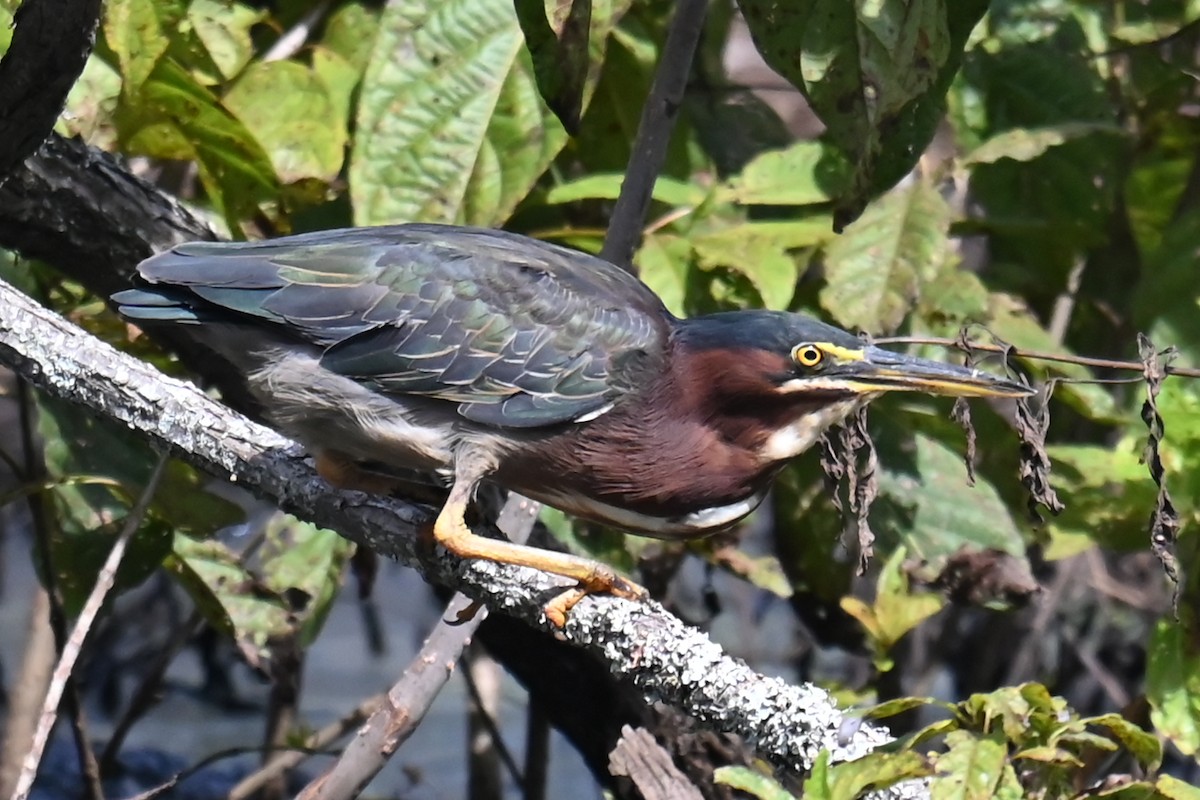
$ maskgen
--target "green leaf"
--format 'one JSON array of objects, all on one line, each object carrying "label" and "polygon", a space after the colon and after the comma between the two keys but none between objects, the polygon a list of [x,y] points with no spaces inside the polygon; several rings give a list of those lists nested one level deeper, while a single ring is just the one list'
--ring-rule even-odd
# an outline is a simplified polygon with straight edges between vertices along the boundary
[{"label": "green leaf", "polygon": [[828,781],[830,788],[828,795],[830,800],[855,800],[868,791],[882,790],[901,781],[926,777],[932,774],[931,766],[924,757],[914,752],[893,752],[875,751],[853,760],[835,764],[829,771]]},{"label": "green leaf", "polygon": [[875,665],[881,671],[887,671],[893,666],[888,654],[901,638],[923,621],[941,610],[945,602],[941,596],[926,592],[915,593],[910,590],[907,576],[904,571],[905,548],[901,547],[894,551],[880,572],[874,604],[869,606],[854,596],[843,597],[841,603],[842,609],[858,620],[870,636],[875,652]]},{"label": "green leaf", "polygon": [[123,92],[130,96],[137,95],[170,44],[170,35],[184,17],[185,11],[183,3],[178,0],[112,0],[106,4],[103,19],[103,28],[106,42],[117,58],[124,81]]},{"label": "green leaf", "polygon": [[572,0],[568,3],[554,3],[552,20],[547,17],[548,8],[544,0],[515,0],[514,4],[520,26],[532,59],[536,81],[542,96],[568,132],[575,133],[579,125],[589,64],[589,40],[592,5],[591,0]]},{"label": "green leaf", "polygon": [[988,5],[982,1],[946,3],[942,0],[889,0],[868,4],[826,0],[787,2],[780,0],[743,0],[740,6],[754,40],[767,62],[803,92],[813,110],[827,126],[826,141],[844,151],[853,169],[849,192],[839,199],[843,222],[855,218],[872,191],[889,187],[909,171],[928,142],[942,110],[945,91],[961,57],[963,43]]},{"label": "green leaf", "polygon": [[378,13],[359,2],[348,2],[338,6],[330,15],[325,25],[321,44],[354,66],[359,75],[365,69],[370,58],[375,38],[380,25]]},{"label": "green leaf", "polygon": [[1113,738],[1117,741],[1136,758],[1140,766],[1148,772],[1155,772],[1161,764],[1163,755],[1162,745],[1155,736],[1115,712],[1079,720],[1083,724],[1103,727],[1109,730]]},{"label": "green leaf", "polygon": [[1161,775],[1156,781],[1155,788],[1166,800],[1200,800],[1200,787],[1191,785],[1169,775]]},{"label": "green leaf", "polygon": [[[45,444],[45,458],[57,524],[51,545],[59,585],[69,610],[75,614],[86,598],[129,511],[149,479],[158,455],[122,427],[81,412],[73,405],[39,395],[39,429]],[[203,491],[207,479],[182,463],[172,462],[163,476],[142,527],[131,541],[116,578],[119,590],[138,584],[158,568],[170,550],[170,527],[208,534],[243,517],[239,507]]]},{"label": "green leaf", "polygon": [[332,108],[331,120],[337,120],[339,126],[337,135],[344,138],[351,116],[352,99],[354,91],[362,77],[361,68],[332,49],[320,45],[312,47],[312,68],[324,86]]},{"label": "green leaf", "polygon": [[769,776],[744,766],[727,766],[716,769],[713,775],[713,780],[715,784],[728,786],[735,790],[747,793],[760,800],[795,800],[794,795],[786,791],[779,783]]},{"label": "green leaf", "polygon": [[1156,488],[1149,478],[1141,458],[1144,436],[1127,436],[1111,446],[1089,445],[1052,445],[1047,449],[1054,466],[1051,476],[1052,485],[1071,500],[1064,511],[1050,522],[1052,537],[1079,536],[1089,543],[1128,552],[1145,549],[1146,543],[1146,518],[1155,501]]},{"label": "green leaf", "polygon": [[62,135],[69,137],[79,136],[91,146],[104,150],[116,149],[117,135],[114,124],[113,115],[121,90],[122,81],[119,74],[101,58],[94,53],[89,58],[79,79],[70,90],[65,107],[54,128]]},{"label": "green leaf", "polygon": [[808,775],[804,782],[802,796],[803,800],[833,800],[832,792],[830,784],[830,767],[831,755],[828,749],[821,749]]},{"label": "green leaf", "polygon": [[748,163],[739,175],[733,177],[717,190],[716,200],[751,205],[805,205],[828,202],[845,191],[848,180],[848,169],[841,156],[822,143],[814,141],[800,141],[784,149],[763,153]]},{"label": "green leaf", "polygon": [[225,218],[231,230],[238,230],[237,222],[242,217],[255,212],[259,203],[274,197],[279,189],[269,157],[244,125],[222,108],[215,97],[170,59],[160,60],[136,97],[124,96],[115,118],[122,143],[128,152],[159,158],[197,161],[201,180],[215,207]]},{"label": "green leaf", "polygon": [[932,779],[930,785],[930,797],[934,800],[987,800],[999,796],[996,792],[1006,771],[1011,771],[1011,766],[1007,762],[1007,749],[1001,738],[996,735],[986,738],[981,738],[967,731],[952,731],[945,736],[949,750],[937,759],[937,773]]},{"label": "green leaf", "polygon": [[[1002,340],[1022,349],[1047,353],[1070,355],[1069,351],[1056,341],[1020,301],[1009,295],[994,292],[989,299],[989,314],[988,329]],[[1060,385],[1056,391],[1055,397],[1066,401],[1076,410],[1093,420],[1111,422],[1123,421],[1125,417],[1119,412],[1111,395],[1101,387],[1094,384],[1068,382]],[[1038,361],[1029,364],[1039,370],[1044,369],[1048,375],[1079,379],[1093,377],[1088,369],[1080,364]]]},{"label": "green leaf", "polygon": [[285,517],[286,523],[271,529],[261,566],[265,585],[282,596],[287,596],[294,612],[299,605],[304,612],[292,621],[298,625],[301,646],[308,646],[316,639],[339,592],[345,565],[354,551],[354,544],[333,532]]},{"label": "green leaf", "polygon": [[[614,201],[618,198],[624,177],[623,173],[601,173],[589,175],[554,186],[547,192],[543,201],[549,205],[569,203],[584,200],[607,200]],[[698,185],[659,175],[651,192],[654,200],[670,206],[697,206],[707,198],[707,192]]]},{"label": "green leaf", "polygon": [[1190,208],[1176,218],[1161,234],[1161,245],[1145,255],[1142,271],[1145,277],[1136,286],[1133,303],[1134,321],[1140,330],[1146,331],[1157,343],[1177,345],[1195,353],[1200,347],[1200,286],[1196,282],[1195,254],[1200,245],[1200,209]]},{"label": "green leaf", "polygon": [[974,486],[969,486],[962,456],[935,439],[920,433],[913,435],[915,457],[907,469],[894,460],[885,457],[880,475],[880,492],[896,504],[911,508],[911,523],[901,529],[902,542],[911,552],[934,570],[949,556],[965,548],[972,551],[994,548],[1024,560],[1025,547],[1022,535],[1005,503],[991,484],[979,478]]},{"label": "green leaf", "polygon": [[1181,623],[1161,619],[1156,626],[1149,645],[1146,684],[1146,693],[1151,706],[1151,719],[1157,731],[1167,737],[1184,755],[1193,756],[1200,752],[1200,650]]},{"label": "green leaf", "polygon": [[748,278],[762,298],[765,307],[779,309],[787,308],[794,294],[797,281],[801,273],[797,260],[789,251],[812,246],[832,236],[828,217],[815,217],[796,221],[749,222],[728,226],[709,233],[694,235],[691,242],[701,267],[706,269],[725,268],[738,272]]},{"label": "green leaf", "polygon": [[345,117],[339,118],[325,83],[311,68],[294,61],[256,62],[243,73],[224,99],[224,104],[246,127],[267,152],[281,183],[293,183],[309,177],[330,183],[341,169],[347,137]]},{"label": "green leaf", "polygon": [[6,53],[11,43],[12,31],[14,26],[13,13],[4,3],[0,3],[0,58]]},{"label": "green leaf", "polygon": [[949,247],[950,209],[935,188],[924,180],[898,188],[874,204],[826,248],[825,262],[827,285],[820,293],[821,304],[843,325],[876,334],[894,331],[913,306],[923,282],[939,272]]},{"label": "green leaf", "polygon": [[[566,142],[566,135],[537,92],[532,65],[510,0],[450,0],[387,5],[380,21],[380,29],[363,82],[350,175],[355,222],[360,225],[422,220],[494,226],[505,220]],[[616,14],[603,15],[598,8],[593,15],[590,37],[594,47],[603,46]]]},{"label": "green leaf", "polygon": [[992,137],[966,155],[961,162],[967,166],[983,163],[991,163],[1004,159],[1019,161],[1030,161],[1040,156],[1050,149],[1072,140],[1100,132],[1119,135],[1123,132],[1115,124],[1076,122],[1036,128],[1016,128],[1004,131]]},{"label": "green leaf", "polygon": [[211,59],[225,79],[233,78],[249,63],[254,53],[251,28],[268,16],[265,12],[231,0],[192,0],[187,12],[187,18]]},{"label": "green leaf", "polygon": [[654,233],[644,237],[640,248],[635,255],[634,262],[638,268],[640,278],[657,294],[672,313],[681,317],[685,315],[685,302],[690,264],[691,247],[685,239],[670,234]]},{"label": "green leaf", "polygon": [[169,570],[183,584],[209,621],[233,637],[252,661],[269,659],[272,638],[296,636],[303,647],[316,637],[339,588],[342,570],[354,546],[339,536],[280,516],[269,531],[256,568],[248,568],[244,557],[218,541],[200,541],[181,534],[175,536],[173,553],[166,563]]}]

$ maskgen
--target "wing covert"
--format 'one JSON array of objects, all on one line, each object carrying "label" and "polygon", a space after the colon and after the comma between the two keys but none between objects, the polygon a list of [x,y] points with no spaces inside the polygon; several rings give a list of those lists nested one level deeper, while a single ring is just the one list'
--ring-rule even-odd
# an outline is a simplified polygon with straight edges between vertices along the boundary
[{"label": "wing covert", "polygon": [[145,262],[140,269],[147,282],[185,286],[201,300],[268,324],[277,325],[323,349],[322,366],[387,393],[420,395],[456,403],[463,418],[500,427],[541,427],[595,415],[629,389],[622,373],[632,354],[658,354],[665,345],[672,317],[643,283],[612,264],[586,254],[501,231],[432,225],[404,225],[323,232],[253,243],[183,245]]}]

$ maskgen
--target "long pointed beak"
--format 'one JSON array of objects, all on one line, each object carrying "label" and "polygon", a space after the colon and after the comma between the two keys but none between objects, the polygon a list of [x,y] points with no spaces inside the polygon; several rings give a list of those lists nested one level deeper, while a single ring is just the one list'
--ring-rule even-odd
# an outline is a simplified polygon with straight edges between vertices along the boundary
[{"label": "long pointed beak", "polygon": [[917,391],[934,394],[967,397],[1024,397],[1034,393],[1030,387],[982,371],[904,355],[868,345],[863,352],[864,359],[854,363],[846,377],[868,391]]}]

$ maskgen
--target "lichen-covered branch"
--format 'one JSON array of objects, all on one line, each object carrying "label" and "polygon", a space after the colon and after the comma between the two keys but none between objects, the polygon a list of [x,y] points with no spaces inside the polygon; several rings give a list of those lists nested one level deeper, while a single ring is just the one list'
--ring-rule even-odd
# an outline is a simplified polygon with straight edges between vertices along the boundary
[{"label": "lichen-covered branch", "polygon": [[[99,341],[7,285],[0,282],[0,362],[12,367],[45,391],[126,425],[159,447],[216,476],[231,480],[287,511],[418,569],[428,580],[452,587],[500,612],[547,630],[542,604],[562,588],[561,581],[527,568],[456,559],[444,554],[420,560],[416,551],[416,529],[428,520],[428,510],[417,505],[356,492],[333,492],[317,475],[294,443],[218,404],[191,385],[159,374],[154,368]],[[588,597],[575,608],[561,637],[603,659],[613,673],[628,679],[646,693],[715,728],[743,736],[769,761],[791,769],[804,769],[827,746],[839,761],[859,755],[888,740],[884,730],[863,724],[846,743],[838,744],[838,731],[845,717],[825,691],[812,686],[794,686],[760,675],[729,656],[703,634],[688,627],[653,602],[635,604],[609,597]],[[889,790],[886,797],[924,797],[923,785],[909,784]]]}]

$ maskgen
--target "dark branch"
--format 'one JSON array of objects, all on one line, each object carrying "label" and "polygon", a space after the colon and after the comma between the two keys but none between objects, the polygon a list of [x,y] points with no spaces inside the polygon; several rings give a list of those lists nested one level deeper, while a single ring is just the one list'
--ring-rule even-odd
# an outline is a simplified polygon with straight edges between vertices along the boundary
[{"label": "dark branch", "polygon": [[601,253],[602,258],[632,271],[632,258],[638,244],[656,180],[663,166],[674,125],[680,110],[695,51],[704,25],[707,0],[680,0],[676,7],[649,96],[644,106],[629,163]]},{"label": "dark branch", "polygon": [[92,48],[101,5],[100,0],[25,0],[16,10],[11,44],[0,65],[0,185],[10,172],[32,154],[50,133],[72,87],[81,73]]}]

